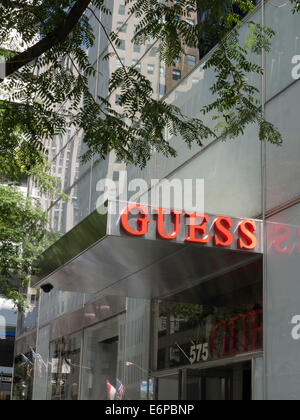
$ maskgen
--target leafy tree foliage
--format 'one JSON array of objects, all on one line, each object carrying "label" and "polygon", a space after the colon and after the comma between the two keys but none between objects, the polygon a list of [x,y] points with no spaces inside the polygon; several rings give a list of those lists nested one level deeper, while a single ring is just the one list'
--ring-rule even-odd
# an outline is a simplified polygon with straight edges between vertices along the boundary
[{"label": "leafy tree foliage", "polygon": [[0,185],[0,290],[0,294],[12,300],[16,305],[20,309],[24,308],[25,300],[19,292],[19,288],[27,286],[31,276],[35,274],[34,261],[47,245],[54,237],[46,230],[46,217],[42,210],[34,202],[34,200],[26,197],[15,188],[10,186]]},{"label": "leafy tree foliage", "polygon": [[[236,33],[226,38],[234,26],[240,25],[242,16],[254,9],[252,0],[183,0],[163,2],[159,0],[127,0],[130,13],[135,13],[140,19],[134,39],[134,43],[144,43],[151,39],[158,39],[161,57],[167,64],[171,64],[183,52],[186,45],[195,45],[205,51],[211,48],[212,43],[221,42],[221,48],[213,54],[206,65],[216,70],[217,81],[211,88],[218,98],[210,107],[200,110],[200,116],[209,110],[217,112],[224,124],[221,133],[205,126],[200,118],[190,120],[176,107],[161,100],[153,100],[152,89],[148,80],[133,68],[124,66],[113,74],[110,81],[109,92],[121,87],[120,103],[123,109],[122,113],[116,112],[107,98],[101,97],[95,99],[89,90],[88,81],[90,76],[96,76],[96,70],[90,62],[86,50],[94,45],[95,37],[88,17],[97,18],[117,54],[118,34],[106,32],[104,25],[96,16],[94,11],[97,7],[104,13],[110,13],[103,0],[19,0],[3,0],[0,12],[0,38],[6,43],[12,30],[19,34],[22,51],[9,51],[4,58],[5,78],[4,88],[9,92],[13,92],[9,101],[2,103],[0,114],[1,120],[0,147],[8,151],[24,145],[32,163],[38,158],[37,150],[42,151],[45,139],[53,138],[56,134],[65,132],[68,125],[84,132],[84,140],[90,148],[84,158],[89,159],[95,152],[102,157],[114,149],[120,159],[144,167],[154,148],[169,157],[177,153],[165,139],[165,127],[172,133],[179,134],[189,145],[195,140],[200,146],[204,138],[232,138],[242,133],[247,124],[255,121],[260,124],[260,138],[277,143],[281,143],[281,136],[273,125],[264,121],[259,104],[255,98],[255,88],[248,84],[247,73],[261,73],[262,69],[246,60],[249,48],[258,53],[273,35],[272,31],[254,24],[250,25],[251,40],[245,48],[239,48]],[[202,12],[204,18],[192,26],[181,17],[189,16],[191,12]],[[77,71],[71,70],[66,64],[68,57]],[[17,133],[21,126],[22,139]]]}]

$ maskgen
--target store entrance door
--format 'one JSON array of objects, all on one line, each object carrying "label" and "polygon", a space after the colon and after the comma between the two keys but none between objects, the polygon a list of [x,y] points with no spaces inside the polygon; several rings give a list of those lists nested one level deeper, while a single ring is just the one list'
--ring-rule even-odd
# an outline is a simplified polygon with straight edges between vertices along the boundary
[{"label": "store entrance door", "polygon": [[156,381],[156,399],[161,400],[200,400],[204,401],[252,400],[252,362],[250,360],[240,363],[233,363],[226,365],[204,369],[192,368],[186,368],[180,369],[175,373],[164,376],[160,376]]},{"label": "store entrance door", "polygon": [[182,399],[189,400],[251,400],[251,392],[252,388],[251,379],[251,361],[225,366],[207,369],[186,369],[183,373]]}]

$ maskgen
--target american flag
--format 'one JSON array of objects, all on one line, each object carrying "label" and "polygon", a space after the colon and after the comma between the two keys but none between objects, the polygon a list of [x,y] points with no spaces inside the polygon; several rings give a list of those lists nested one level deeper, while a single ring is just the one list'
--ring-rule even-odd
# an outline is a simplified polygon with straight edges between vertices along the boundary
[{"label": "american flag", "polygon": [[110,400],[114,400],[116,395],[116,390],[111,384],[108,380],[106,380],[107,394],[107,399]]},{"label": "american flag", "polygon": [[116,399],[119,400],[123,400],[124,398],[125,392],[125,388],[121,381],[118,379],[116,379],[116,391],[117,391],[116,395]]}]

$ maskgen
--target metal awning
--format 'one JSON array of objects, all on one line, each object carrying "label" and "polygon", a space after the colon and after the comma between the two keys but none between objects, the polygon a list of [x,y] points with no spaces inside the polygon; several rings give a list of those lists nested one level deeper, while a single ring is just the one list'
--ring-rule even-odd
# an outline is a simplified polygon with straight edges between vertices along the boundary
[{"label": "metal awning", "polygon": [[[188,243],[184,240],[188,228],[184,223],[180,223],[179,231],[177,237],[171,240],[160,239],[156,227],[157,216],[149,211],[147,215],[149,221],[147,234],[135,237],[128,234],[121,226],[121,216],[128,203],[122,203],[118,202],[116,214],[100,215],[96,211],[71,231],[65,235],[44,253],[40,262],[41,270],[39,278],[35,279],[33,286],[38,287],[49,283],[56,289],[66,291],[86,293],[101,293],[132,297],[149,298],[162,298],[179,293],[184,290],[203,283],[246,265],[261,258],[262,249],[261,244],[262,221],[256,220],[255,234],[258,240],[254,249],[249,250],[237,249],[238,227],[243,219],[231,218],[233,242],[227,247],[214,246],[212,242],[206,244]],[[207,226],[207,234],[213,237],[214,233],[214,224],[217,216],[209,214]],[[172,232],[174,226],[171,215],[165,216],[164,228],[166,232]],[[132,227],[136,226],[138,215],[129,214],[129,223]],[[179,217],[184,218],[183,214]]]}]

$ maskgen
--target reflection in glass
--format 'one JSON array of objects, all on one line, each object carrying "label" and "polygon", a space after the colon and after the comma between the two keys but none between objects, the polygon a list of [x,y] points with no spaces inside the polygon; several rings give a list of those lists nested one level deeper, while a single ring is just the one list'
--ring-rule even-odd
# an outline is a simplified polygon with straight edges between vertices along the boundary
[{"label": "reflection in glass", "polygon": [[85,330],[84,339],[81,400],[137,400],[150,398],[153,393],[153,383],[149,378],[149,362],[150,302],[142,299],[135,299],[127,298],[127,311],[113,318]]},{"label": "reflection in glass", "polygon": [[[82,399],[87,400],[108,400],[117,399],[120,395],[116,394],[119,387],[123,385],[124,377],[124,365],[121,361],[121,355],[124,350],[124,336],[123,331],[124,327],[125,315],[123,314],[111,320],[99,324],[86,330],[84,336],[83,365],[85,367],[82,372]],[[125,391],[120,396],[124,397]],[[118,387],[118,380],[120,383]]]},{"label": "reflection in glass", "polygon": [[12,400],[32,400],[33,387],[34,367],[34,352],[30,351],[23,354],[16,355],[14,362],[14,374],[13,385]]},{"label": "reflection in glass", "polygon": [[161,370],[184,366],[189,366],[219,359],[223,359],[250,352],[262,350],[263,331],[261,262],[258,261],[199,285],[159,302],[159,306],[157,326],[158,346],[157,357],[157,369]]},{"label": "reflection in glass", "polygon": [[80,334],[76,334],[68,337],[64,337],[51,343],[50,348],[50,361],[51,369],[50,373],[51,377],[51,400],[78,400],[79,390],[80,364],[80,356],[81,352],[80,339]]}]

